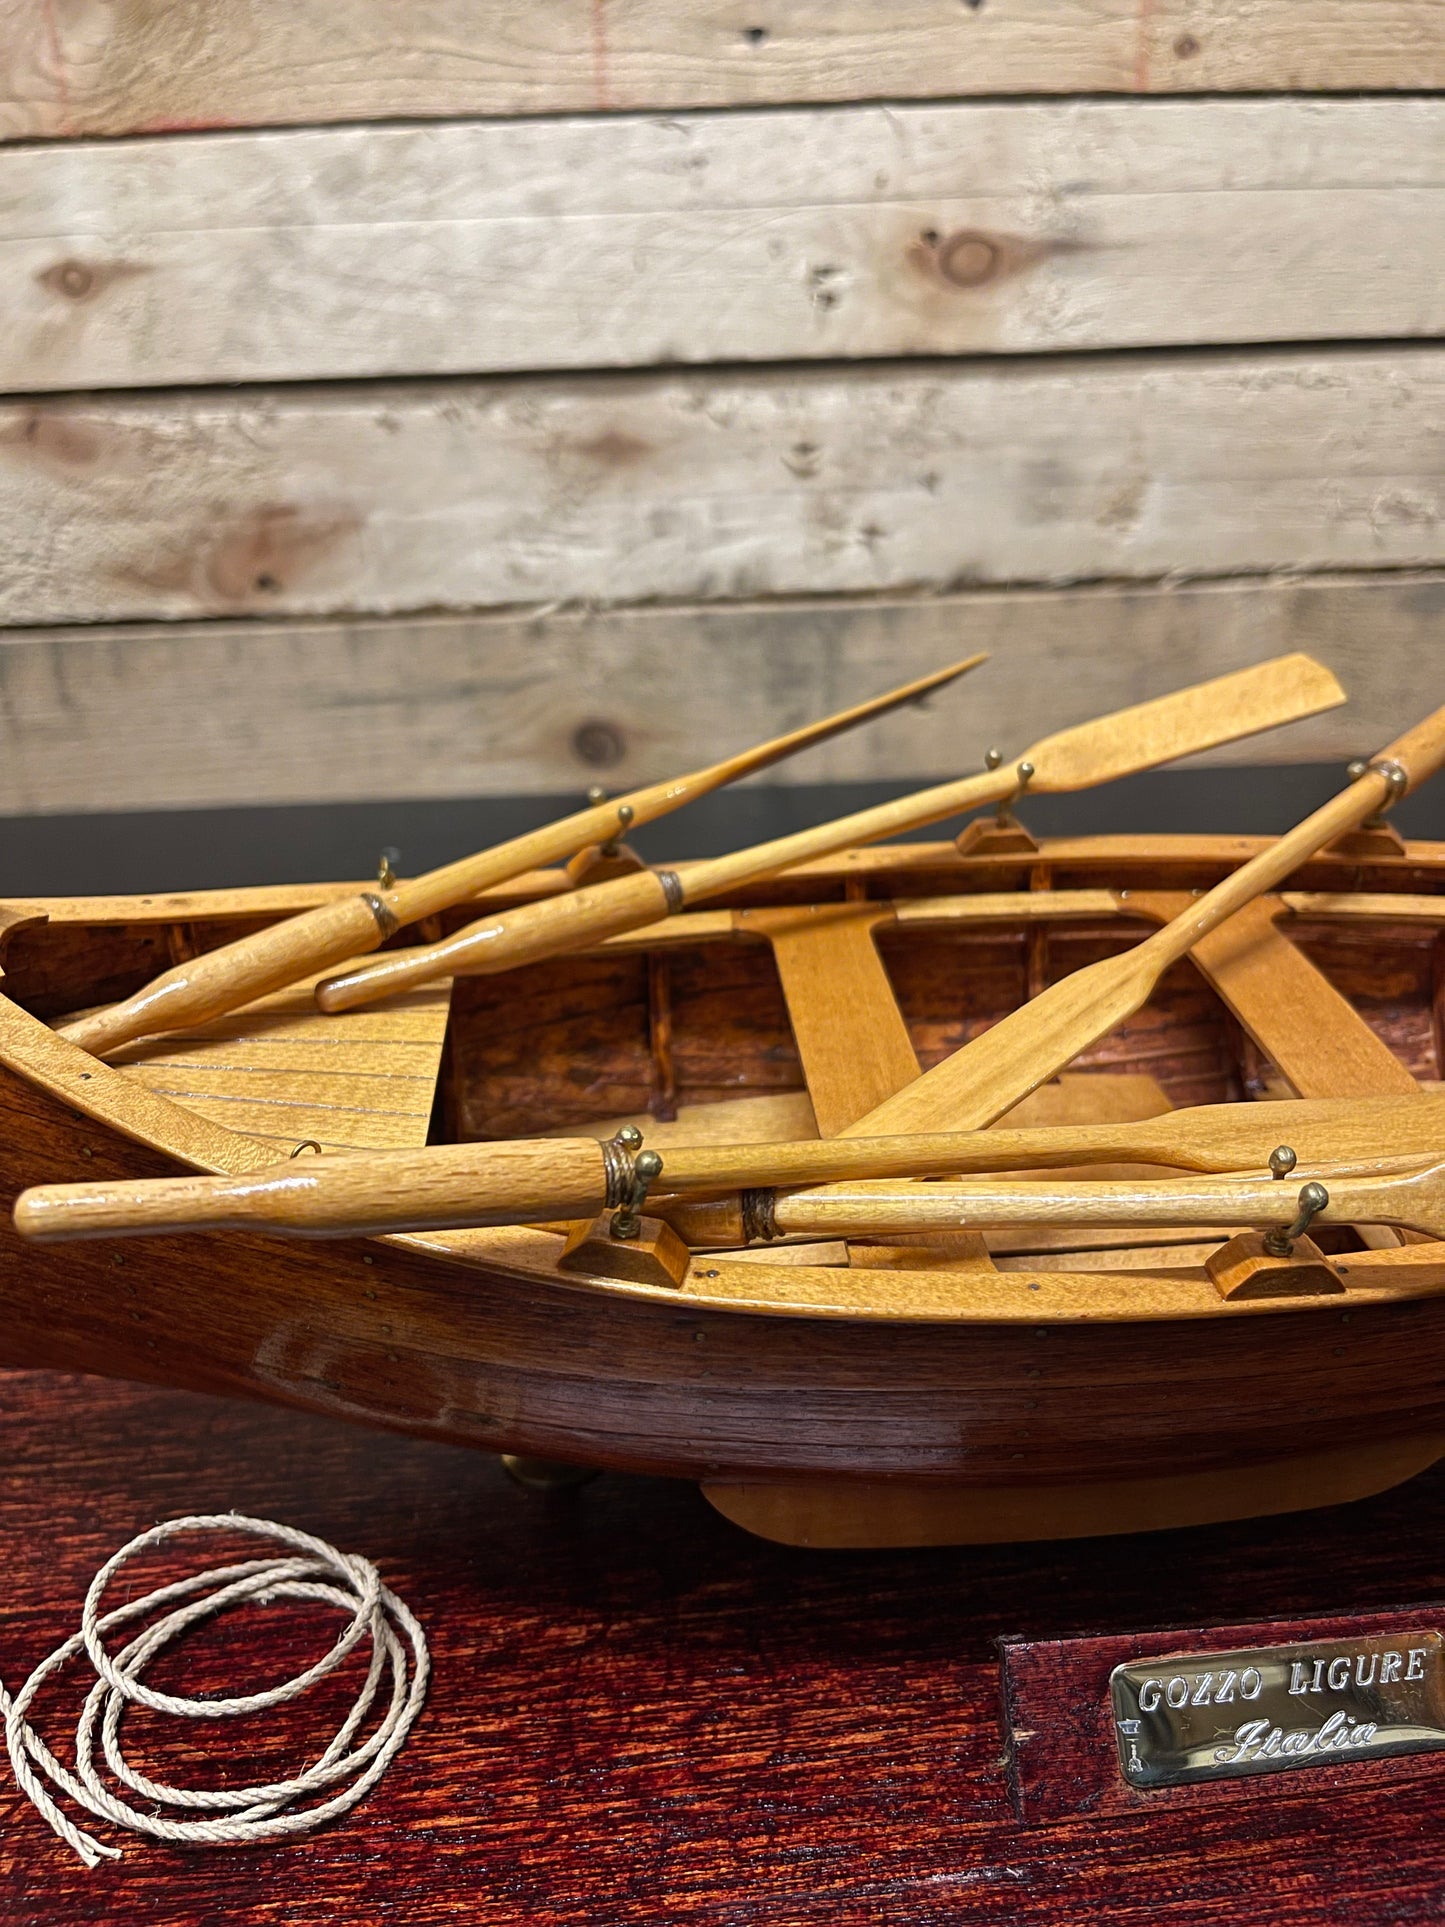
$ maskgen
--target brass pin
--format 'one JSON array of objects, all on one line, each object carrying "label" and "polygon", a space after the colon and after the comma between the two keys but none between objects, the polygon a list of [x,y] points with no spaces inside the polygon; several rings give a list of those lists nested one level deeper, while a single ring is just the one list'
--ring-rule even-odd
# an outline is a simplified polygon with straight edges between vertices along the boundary
[{"label": "brass pin", "polygon": [[618,828],[599,848],[600,855],[607,857],[615,856],[618,851],[620,839],[633,822],[635,813],[630,805],[622,803],[617,808]]},{"label": "brass pin", "polygon": [[625,1241],[637,1238],[641,1228],[641,1212],[649,1187],[661,1174],[664,1165],[661,1156],[654,1151],[642,1151],[634,1158],[632,1183],[621,1207],[614,1214],[609,1225],[610,1235],[615,1239]]},{"label": "brass pin", "polygon": [[[996,805],[995,825],[998,830],[1009,830],[1017,827],[1013,808],[1035,774],[1035,765],[1030,761],[1024,760],[1017,765],[1015,773],[1017,779],[1016,788]],[[996,750],[990,750],[985,756],[986,768],[996,768],[1002,763],[1002,755]]]},{"label": "brass pin", "polygon": [[1298,1215],[1290,1225],[1273,1228],[1264,1235],[1262,1248],[1272,1256],[1285,1259],[1292,1255],[1295,1242],[1306,1234],[1314,1218],[1329,1205],[1329,1194],[1325,1186],[1317,1181],[1309,1181],[1301,1188],[1298,1199]]},{"label": "brass pin", "polygon": [[1383,827],[1388,813],[1406,792],[1409,786],[1408,773],[1393,759],[1378,757],[1373,759],[1355,759],[1347,767],[1347,774],[1352,781],[1357,781],[1372,770],[1384,776],[1388,785],[1387,796],[1375,813],[1361,823],[1361,830],[1371,830]]}]

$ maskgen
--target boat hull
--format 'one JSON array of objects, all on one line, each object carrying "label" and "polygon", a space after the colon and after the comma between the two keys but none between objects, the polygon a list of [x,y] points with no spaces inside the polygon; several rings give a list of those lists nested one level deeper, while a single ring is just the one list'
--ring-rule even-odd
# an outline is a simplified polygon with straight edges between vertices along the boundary
[{"label": "boat hull", "polygon": [[1445,1297],[1177,1321],[935,1322],[792,1315],[695,1303],[683,1295],[624,1293],[447,1258],[405,1239],[296,1244],[228,1234],[39,1248],[20,1245],[9,1216],[19,1189],[85,1172],[97,1178],[167,1175],[177,1163],[103,1128],[7,1070],[0,1077],[0,1363],[81,1371],[269,1401],[492,1450],[706,1480],[888,1480],[969,1487],[1056,1486],[1218,1472],[1384,1440],[1445,1439]]},{"label": "boat hull", "polygon": [[[0,1364],[87,1372],[269,1402],[502,1453],[696,1479],[740,1523],[810,1543],[914,1543],[1127,1529],[1329,1502],[1388,1485],[1445,1452],[1445,1247],[1353,1252],[1340,1298],[1224,1305],[1199,1263],[1143,1249],[1134,1268],[1091,1269],[1088,1254],[1004,1257],[985,1277],[855,1248],[830,1270],[698,1257],[678,1290],[560,1272],[560,1240],[538,1230],[298,1244],[233,1234],[42,1247],[21,1245],[10,1218],[17,1192],[34,1184],[256,1167],[287,1149],[205,1121],[54,1037],[55,1016],[127,993],[174,959],[306,906],[277,892],[0,908],[8,1000],[0,1051]],[[1170,906],[1141,893],[1203,887],[1251,852],[1245,839],[1102,839],[962,858],[947,844],[852,853],[750,896],[741,918],[676,919],[631,946],[456,985],[434,1128],[462,1139],[529,1135],[640,1107],[665,1120],[680,1105],[819,1101],[818,1063],[800,1062],[764,925],[750,908],[881,898],[897,912],[879,939],[910,1044],[927,1065],[1056,975],[1128,943]],[[1295,972],[1289,995],[1263,999],[1244,962],[1222,953],[1175,971],[1128,1032],[1104,1042],[1082,1069],[1149,1084],[1165,1106],[1266,1094],[1355,1095],[1445,1073],[1443,849],[1413,846],[1322,858],[1298,880],[1315,892],[1409,892],[1362,919],[1323,896],[1297,906],[1311,965],[1276,944]],[[1040,892],[1009,929],[972,913],[997,890]],[[1301,988],[1343,1020],[1302,1022]],[[523,897],[566,887],[550,873],[518,882]],[[1265,1018],[1275,1056],[1260,1052],[1250,1026]]]}]

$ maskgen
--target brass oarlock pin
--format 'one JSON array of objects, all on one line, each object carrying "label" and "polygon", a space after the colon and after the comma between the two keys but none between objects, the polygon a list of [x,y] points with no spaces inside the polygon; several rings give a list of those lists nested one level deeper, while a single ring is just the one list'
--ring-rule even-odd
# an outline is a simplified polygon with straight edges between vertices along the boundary
[{"label": "brass oarlock pin", "polygon": [[[1275,1258],[1289,1258],[1292,1254],[1295,1242],[1306,1233],[1315,1216],[1329,1205],[1329,1194],[1324,1185],[1312,1180],[1302,1187],[1298,1199],[1298,1216],[1292,1224],[1275,1227],[1264,1233],[1263,1249]],[[1298,1160],[1295,1150],[1287,1144],[1280,1144],[1270,1155],[1268,1162],[1273,1177],[1277,1180],[1284,1180],[1295,1170]]]},{"label": "brass oarlock pin", "polygon": [[1286,1259],[1292,1255],[1295,1242],[1306,1234],[1314,1218],[1328,1206],[1330,1201],[1328,1190],[1319,1181],[1309,1181],[1301,1188],[1298,1198],[1298,1215],[1290,1225],[1273,1228],[1263,1236],[1263,1248],[1270,1256]]},{"label": "brass oarlock pin", "polygon": [[[624,802],[617,806],[617,828],[598,845],[598,854],[607,857],[615,856],[618,852],[620,837],[624,835],[634,820],[635,812],[632,806]],[[602,784],[595,783],[588,786],[585,794],[587,803],[592,806],[599,806],[607,800],[607,790]]]},{"label": "brass oarlock pin", "polygon": [[1347,775],[1355,782],[1372,770],[1384,776],[1389,786],[1386,797],[1377,810],[1359,826],[1363,831],[1383,827],[1388,813],[1406,792],[1409,785],[1409,776],[1397,761],[1387,758],[1355,759],[1347,767]]},{"label": "brass oarlock pin", "polygon": [[632,807],[626,803],[621,803],[617,808],[618,829],[599,846],[599,854],[604,857],[613,857],[618,854],[621,838],[633,822],[635,813]]},{"label": "brass oarlock pin", "polygon": [[641,1212],[649,1187],[663,1172],[663,1159],[654,1151],[641,1151],[633,1162],[633,1180],[628,1194],[621,1207],[614,1213],[609,1226],[610,1234],[615,1240],[630,1240],[638,1237],[641,1227]]},{"label": "brass oarlock pin", "polygon": [[[1035,774],[1035,765],[1030,761],[1024,760],[1017,765],[1015,773],[1017,780],[1016,789],[996,805],[995,827],[1000,830],[1009,830],[1018,827],[1012,810]],[[990,771],[998,769],[1004,761],[1003,752],[996,747],[991,747],[985,752],[984,761],[985,768]]]},{"label": "brass oarlock pin", "polygon": [[623,1125],[610,1140],[602,1141],[607,1206],[616,1206],[609,1227],[611,1237],[624,1241],[634,1239],[640,1234],[641,1212],[648,1190],[661,1174],[664,1162],[658,1153],[642,1150],[643,1134],[635,1125]]}]

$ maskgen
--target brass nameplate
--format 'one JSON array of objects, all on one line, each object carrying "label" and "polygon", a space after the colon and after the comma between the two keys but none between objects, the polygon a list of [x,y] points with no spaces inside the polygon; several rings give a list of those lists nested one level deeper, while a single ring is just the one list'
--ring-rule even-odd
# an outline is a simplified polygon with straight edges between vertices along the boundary
[{"label": "brass nameplate", "polygon": [[1422,1630],[1218,1653],[1173,1655],[1117,1666],[1111,1675],[1112,1706],[1122,1772],[1131,1786],[1144,1789],[1445,1748],[1445,1652],[1440,1631]]}]

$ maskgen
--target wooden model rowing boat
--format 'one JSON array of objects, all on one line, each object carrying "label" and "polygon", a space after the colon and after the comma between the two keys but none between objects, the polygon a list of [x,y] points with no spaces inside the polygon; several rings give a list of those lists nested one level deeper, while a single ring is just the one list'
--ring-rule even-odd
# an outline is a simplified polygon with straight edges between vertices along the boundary
[{"label": "wooden model rowing boat", "polygon": [[[1445,849],[1360,824],[1401,782],[1366,773],[1304,840],[1140,836],[1035,842],[1010,819],[944,842],[852,847],[712,890],[665,917],[572,925],[563,953],[493,964],[454,934],[569,913],[610,870],[634,897],[657,877],[615,851],[569,873],[533,870],[396,930],[393,951],[443,950],[449,975],[419,973],[360,1008],[317,1009],[333,952],[298,983],[180,1028],[89,1050],[73,1034],[239,939],[357,900],[358,886],[2,905],[0,1359],[249,1395],[514,1454],[695,1478],[719,1508],[753,1531],[810,1544],[914,1544],[1129,1530],[1331,1503],[1388,1487],[1445,1452],[1445,1017]],[[1010,1027],[1034,1005],[1058,1046],[1020,1103],[1002,1079]],[[43,1186],[19,1211],[29,1239],[131,1230],[219,1226],[175,1238],[23,1243],[10,1222],[17,1196]],[[1434,766],[1418,732],[1395,747],[1412,782]],[[1131,973],[1136,1009],[1081,992]],[[635,1180],[644,1150],[662,1155],[645,1205]],[[1183,915],[1191,947],[1148,951]],[[147,1187],[183,1172],[230,1174],[227,1182]],[[635,1204],[642,1235],[611,1235]],[[959,1050],[988,1031],[992,1058]]]}]

